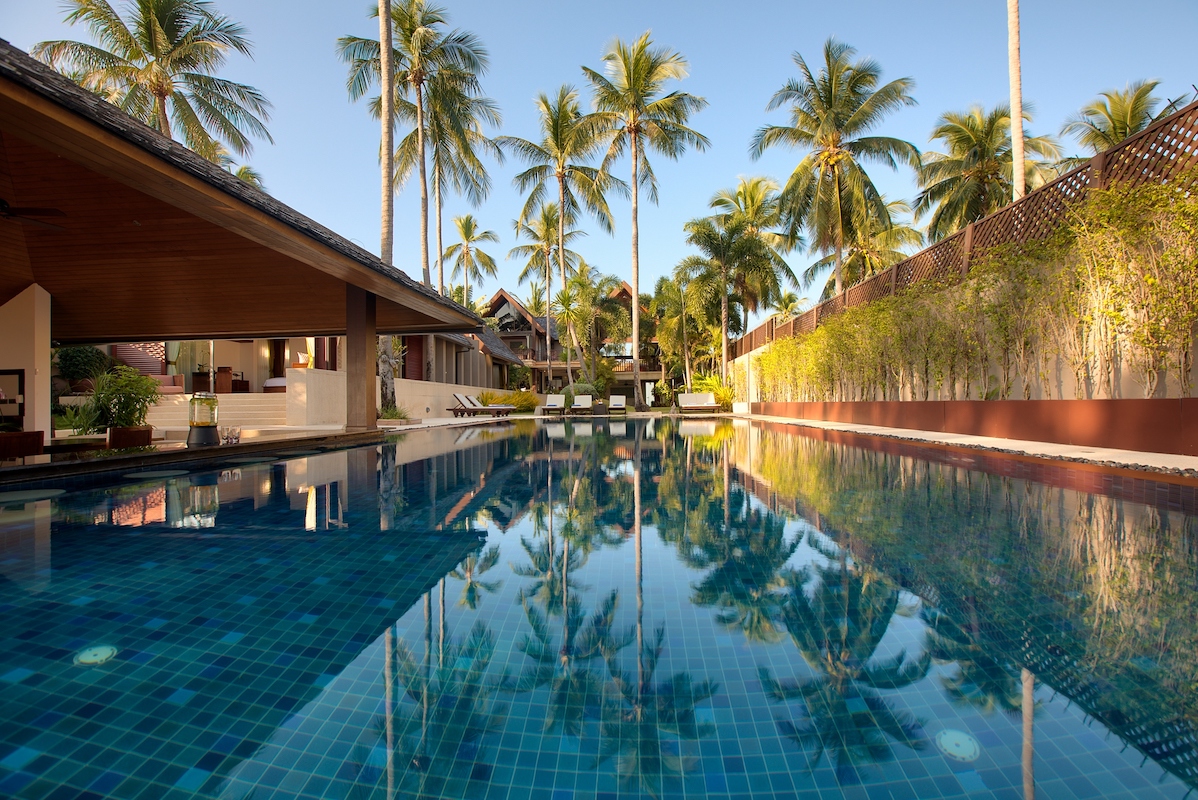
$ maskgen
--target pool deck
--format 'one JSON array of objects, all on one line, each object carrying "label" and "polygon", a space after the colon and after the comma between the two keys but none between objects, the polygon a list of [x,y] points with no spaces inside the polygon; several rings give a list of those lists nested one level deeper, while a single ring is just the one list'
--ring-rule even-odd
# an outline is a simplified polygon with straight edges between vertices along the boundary
[{"label": "pool deck", "polygon": [[1198,478],[1198,457],[1181,455],[1000,438],[836,422],[757,415],[736,415],[735,418],[835,431],[957,448],[989,451],[1003,454],[1047,460],[1091,465],[1105,468],[1169,474],[1189,478]]}]

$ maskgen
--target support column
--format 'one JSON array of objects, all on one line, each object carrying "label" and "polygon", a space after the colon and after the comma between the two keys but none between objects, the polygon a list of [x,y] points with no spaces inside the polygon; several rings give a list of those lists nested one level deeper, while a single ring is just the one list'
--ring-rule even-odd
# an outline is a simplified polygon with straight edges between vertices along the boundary
[{"label": "support column", "polygon": [[[40,431],[44,433],[44,442],[49,443],[52,437],[51,402],[51,296],[39,284],[32,284],[0,307],[0,370],[24,370],[24,402],[23,431]],[[18,382],[14,379],[6,383],[12,396],[7,399],[16,399],[17,392],[12,386]]]},{"label": "support column", "polygon": [[347,431],[359,431],[375,429],[377,419],[375,361],[374,355],[377,344],[376,313],[376,297],[373,293],[346,283],[346,387]]}]

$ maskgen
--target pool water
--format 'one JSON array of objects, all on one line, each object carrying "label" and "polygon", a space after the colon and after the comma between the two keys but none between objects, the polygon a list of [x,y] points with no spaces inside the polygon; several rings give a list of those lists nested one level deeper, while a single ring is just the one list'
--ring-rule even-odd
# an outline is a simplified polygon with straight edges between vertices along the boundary
[{"label": "pool water", "polygon": [[1198,781],[1198,545],[1194,486],[776,426],[665,419],[545,424],[522,423],[414,433],[381,446],[230,463],[220,470],[123,475],[0,497],[0,796],[24,798],[535,798],[573,800],[632,798],[1025,798],[1033,785],[1040,798],[1183,798]]}]

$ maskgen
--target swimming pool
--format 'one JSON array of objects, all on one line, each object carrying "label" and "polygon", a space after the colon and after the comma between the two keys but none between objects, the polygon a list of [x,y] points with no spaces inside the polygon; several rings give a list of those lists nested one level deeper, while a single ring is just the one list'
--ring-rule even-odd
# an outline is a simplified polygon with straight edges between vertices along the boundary
[{"label": "swimming pool", "polygon": [[490,426],[414,433],[380,447],[244,457],[213,471],[133,473],[70,492],[53,486],[21,496],[0,495],[0,797],[442,798],[605,800],[635,796],[726,798],[1016,798],[1031,780],[1042,798],[1181,798],[1198,782],[1195,490],[1183,484],[774,426],[660,419]]}]

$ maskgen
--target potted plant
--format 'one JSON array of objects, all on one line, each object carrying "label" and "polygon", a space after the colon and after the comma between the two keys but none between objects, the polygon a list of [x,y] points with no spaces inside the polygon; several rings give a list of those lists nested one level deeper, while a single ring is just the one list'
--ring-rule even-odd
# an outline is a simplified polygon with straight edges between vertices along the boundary
[{"label": "potted plant", "polygon": [[123,365],[119,365],[95,378],[95,389],[89,405],[92,418],[89,423],[93,433],[108,432],[108,448],[147,446],[151,444],[152,426],[145,425],[148,409],[160,398],[159,383],[154,378],[140,374],[136,369]]}]

